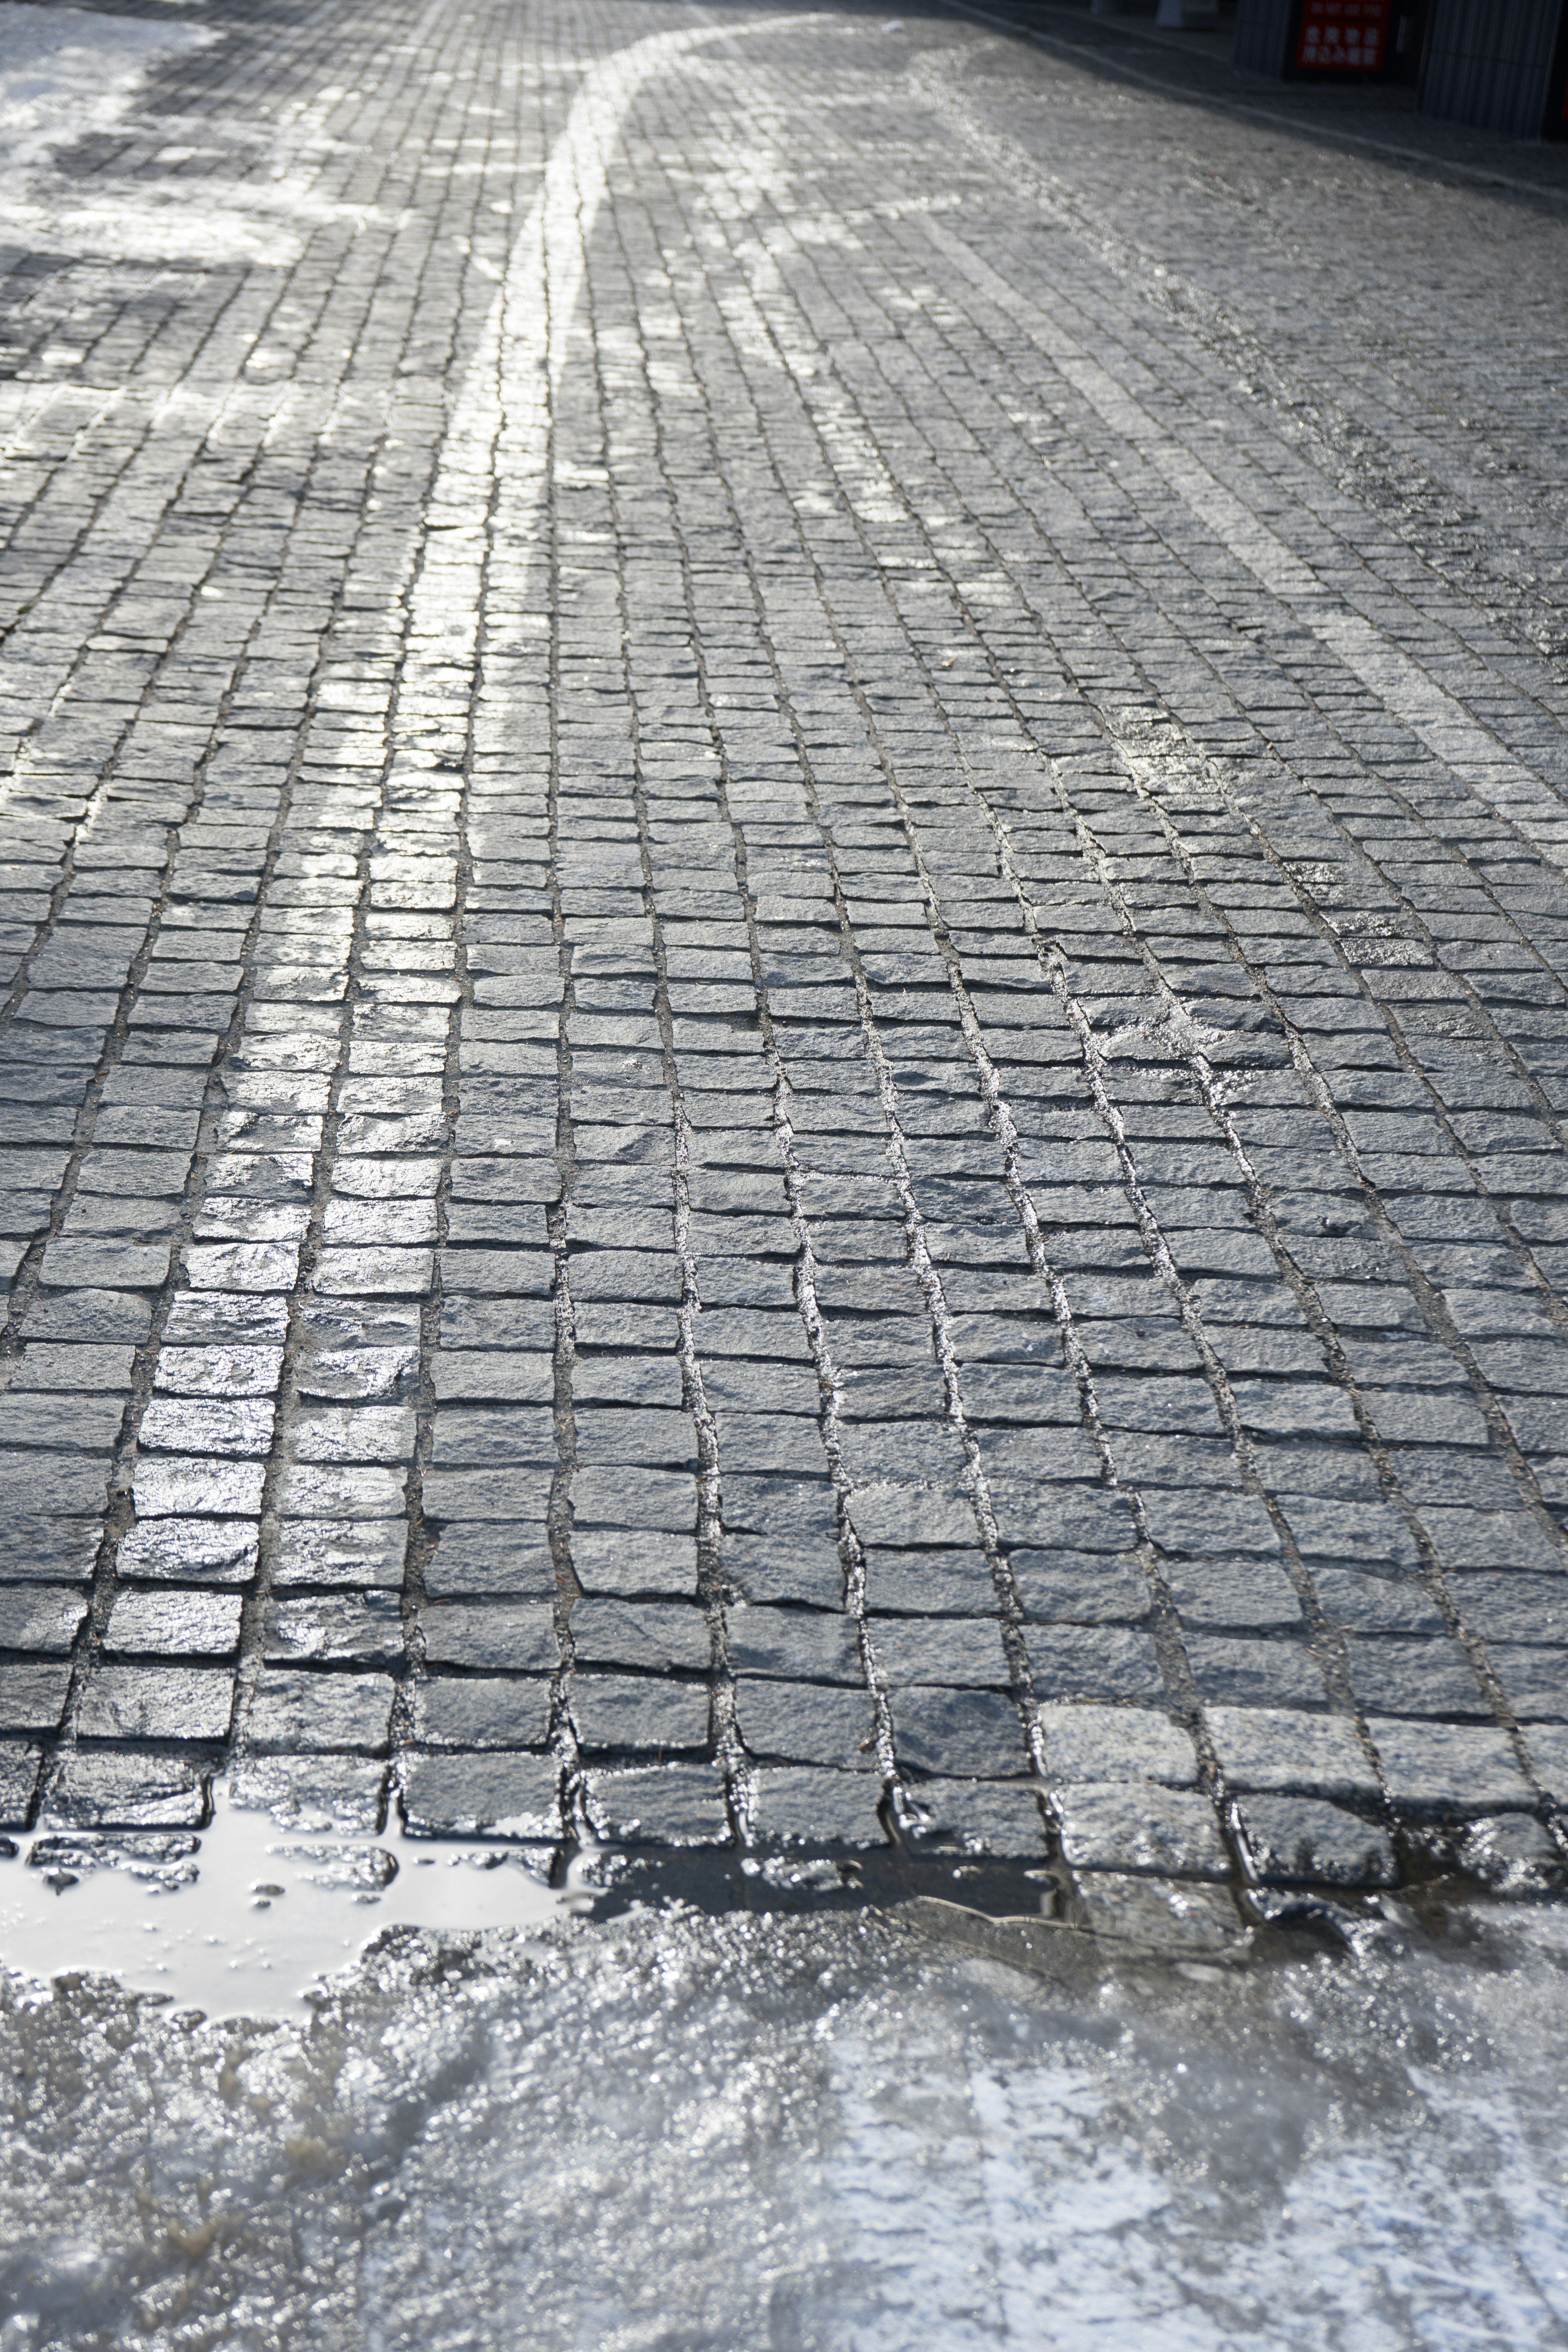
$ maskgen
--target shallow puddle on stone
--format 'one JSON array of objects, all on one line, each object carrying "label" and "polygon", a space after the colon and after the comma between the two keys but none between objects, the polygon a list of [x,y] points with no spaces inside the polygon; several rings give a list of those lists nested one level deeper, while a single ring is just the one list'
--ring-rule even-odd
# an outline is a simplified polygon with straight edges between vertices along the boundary
[{"label": "shallow puddle on stone", "polygon": [[317,1979],[348,1965],[388,1926],[451,1930],[531,1927],[557,1916],[563,1901],[544,1882],[550,1849],[439,1843],[406,1838],[394,1822],[380,1835],[298,1815],[286,1825],[268,1811],[235,1807],[220,1786],[211,1824],[201,1832],[163,1829],[97,1833],[57,1830],[19,1841],[18,1855],[0,1864],[0,1963],[44,1981],[66,1973],[110,1974],[132,1992],[159,1994],[216,2017],[289,2013]]}]

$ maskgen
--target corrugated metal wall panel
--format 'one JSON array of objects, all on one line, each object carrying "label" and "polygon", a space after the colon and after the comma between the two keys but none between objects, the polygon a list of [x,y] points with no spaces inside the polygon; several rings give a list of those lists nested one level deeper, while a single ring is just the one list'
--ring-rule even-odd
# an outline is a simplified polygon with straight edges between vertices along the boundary
[{"label": "corrugated metal wall panel", "polygon": [[1238,0],[1233,62],[1238,68],[1277,77],[1284,73],[1294,14],[1293,0]]},{"label": "corrugated metal wall panel", "polygon": [[1436,0],[1421,105],[1427,114],[1518,137],[1539,137],[1556,45],[1563,16],[1563,0]]}]

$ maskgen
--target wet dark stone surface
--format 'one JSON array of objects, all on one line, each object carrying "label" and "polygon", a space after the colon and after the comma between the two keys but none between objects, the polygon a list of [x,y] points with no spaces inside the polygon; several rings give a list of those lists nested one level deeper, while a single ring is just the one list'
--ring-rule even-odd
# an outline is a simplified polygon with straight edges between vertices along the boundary
[{"label": "wet dark stone surface", "polygon": [[1568,759],[1563,741],[1563,170],[1409,115],[1270,100],[1215,61],[1038,8],[1035,46],[963,18],[602,5],[216,5],[155,55],[115,137],[77,150],[0,260],[9,373],[0,885],[0,1251],[9,1290],[0,1447],[0,1816],[67,1832],[199,1824],[214,1774],[296,1769],[421,1832],[592,1841],[683,1869],[815,1855],[841,1899],[951,1854],[1107,1921],[1139,1882],[1361,1891],[1464,1875],[1510,1895],[1555,1887],[1567,1781]]}]

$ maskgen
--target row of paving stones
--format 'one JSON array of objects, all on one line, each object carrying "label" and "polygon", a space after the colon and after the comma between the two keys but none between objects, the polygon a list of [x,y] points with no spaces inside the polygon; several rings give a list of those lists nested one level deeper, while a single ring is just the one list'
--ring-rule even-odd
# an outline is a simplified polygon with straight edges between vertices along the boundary
[{"label": "row of paving stones", "polygon": [[[1561,1417],[1564,1351],[1563,688],[1552,657],[1236,381],[1229,335],[1087,203],[1104,167],[1102,124],[1070,208],[988,90],[994,51],[950,24],[909,41],[852,14],[795,30],[742,12],[506,10],[229,14],[92,171],[127,187],[159,157],[157,109],[257,122],[276,102],[317,174],[295,258],[159,275],[128,385],[113,299],[60,386],[26,362],[16,384],[5,1044],[10,1382],[0,1408],[5,1798],[16,1819],[122,1824],[196,1818],[208,1778],[367,1818],[395,1791],[416,1827],[862,1845],[928,1824],[993,1851],[1097,1869],[1384,1883],[1451,1861],[1539,1879],[1568,1778]],[[1045,103],[1098,103],[1066,68],[1016,58]],[[1233,299],[1268,307],[1233,220]],[[1144,95],[1152,173],[1173,134]],[[1228,129],[1256,174],[1266,134]]]}]

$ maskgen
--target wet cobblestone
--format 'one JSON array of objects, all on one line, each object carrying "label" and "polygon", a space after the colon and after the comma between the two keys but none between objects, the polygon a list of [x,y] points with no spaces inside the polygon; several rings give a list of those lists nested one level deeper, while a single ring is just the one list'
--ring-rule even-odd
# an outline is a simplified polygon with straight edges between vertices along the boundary
[{"label": "wet cobblestone", "polygon": [[6,479],[0,1102],[8,1309],[0,1416],[0,1811],[55,1830],[196,1823],[210,1783],[417,1827],[701,1847],[946,1839],[1110,1888],[1133,1874],[1376,1889],[1452,1866],[1518,1888],[1553,1884],[1567,1785],[1568,755],[1563,743],[1563,184],[1528,193],[1415,163],[950,19],[622,5],[330,5],[204,10],[205,41],[157,61],[123,121],[50,167],[100,209],[5,263]]}]

